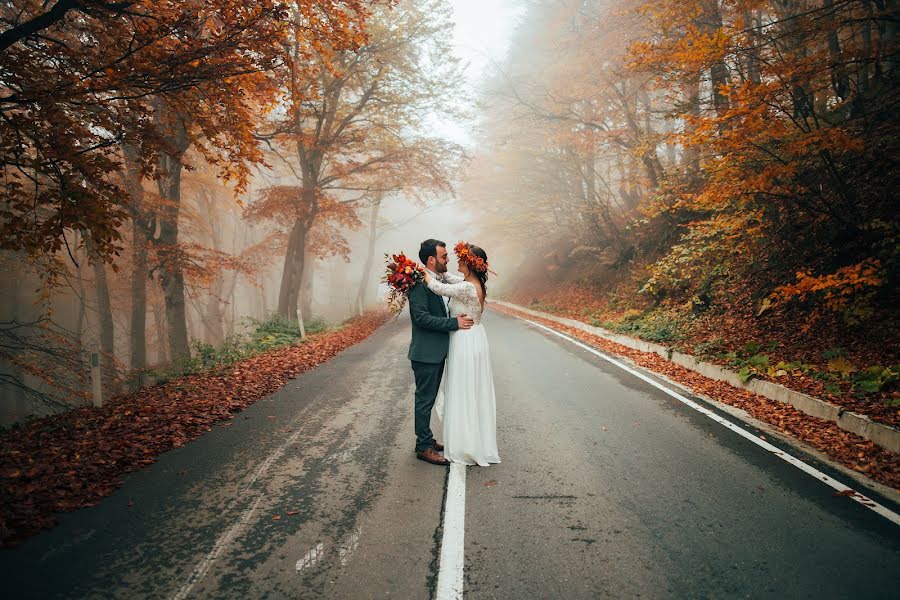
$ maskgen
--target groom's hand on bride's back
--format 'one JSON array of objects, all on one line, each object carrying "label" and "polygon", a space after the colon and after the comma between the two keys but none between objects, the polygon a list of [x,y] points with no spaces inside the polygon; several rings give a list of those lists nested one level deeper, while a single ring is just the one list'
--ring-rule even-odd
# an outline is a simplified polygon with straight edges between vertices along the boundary
[{"label": "groom's hand on bride's back", "polygon": [[459,329],[468,329],[472,327],[475,321],[466,314],[461,314],[456,317],[458,323]]}]

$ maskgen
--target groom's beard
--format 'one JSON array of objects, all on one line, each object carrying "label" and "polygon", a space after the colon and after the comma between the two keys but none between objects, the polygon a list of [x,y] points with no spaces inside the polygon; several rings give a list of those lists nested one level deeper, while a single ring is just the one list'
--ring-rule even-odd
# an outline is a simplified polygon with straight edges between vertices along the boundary
[{"label": "groom's beard", "polygon": [[447,272],[448,270],[446,265],[439,264],[435,264],[435,273],[438,274],[442,274]]}]

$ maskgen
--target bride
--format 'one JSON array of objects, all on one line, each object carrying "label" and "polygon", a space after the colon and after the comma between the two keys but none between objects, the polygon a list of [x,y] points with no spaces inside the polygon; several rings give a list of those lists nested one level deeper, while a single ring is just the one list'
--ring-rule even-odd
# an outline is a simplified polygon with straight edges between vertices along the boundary
[{"label": "bride", "polygon": [[449,309],[452,318],[460,314],[468,314],[475,322],[473,328],[451,332],[447,362],[441,390],[436,406],[443,424],[444,456],[452,462],[484,466],[500,462],[496,441],[496,403],[487,337],[481,321],[486,293],[485,283],[488,277],[487,254],[479,247],[461,241],[454,249],[458,259],[458,269],[462,277],[445,274],[446,283],[439,281],[426,271],[424,275],[425,282],[432,292],[450,298]]}]

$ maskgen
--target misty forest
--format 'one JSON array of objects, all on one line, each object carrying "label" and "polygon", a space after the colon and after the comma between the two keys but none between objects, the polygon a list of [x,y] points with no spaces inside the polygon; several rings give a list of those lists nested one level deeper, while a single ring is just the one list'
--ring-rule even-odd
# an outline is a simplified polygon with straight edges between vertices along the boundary
[{"label": "misty forest", "polygon": [[[525,311],[551,325],[562,318],[698,358],[736,373],[737,386],[711,382],[703,393],[744,410],[887,488],[900,489],[900,460],[894,451],[786,404],[751,405],[749,387],[768,381],[896,430],[900,423],[898,154],[900,81],[896,0],[509,0],[504,18],[479,13],[478,2],[429,0],[208,0],[170,1],[14,0],[0,3],[0,262],[4,274],[0,299],[0,539],[14,544],[55,523],[54,514],[98,502],[118,488],[123,475],[153,463],[161,453],[187,443],[369,336],[408,317],[388,311],[385,257],[402,251],[415,261],[421,240],[437,237],[451,250],[460,239],[477,244],[490,256],[486,320],[493,349],[506,344],[490,323]],[[678,377],[657,354],[622,349],[637,364]],[[562,329],[590,344],[594,338],[566,321]]]}]

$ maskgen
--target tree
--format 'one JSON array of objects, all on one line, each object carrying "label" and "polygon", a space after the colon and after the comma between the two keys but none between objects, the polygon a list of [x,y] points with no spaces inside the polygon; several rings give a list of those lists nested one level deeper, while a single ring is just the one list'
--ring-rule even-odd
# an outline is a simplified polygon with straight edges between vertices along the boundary
[{"label": "tree", "polygon": [[636,13],[614,9],[610,3],[560,2],[534,6],[512,46],[518,50],[510,55],[487,94],[491,102],[486,122],[488,152],[481,156],[464,193],[482,210],[491,208],[490,231],[505,231],[504,242],[562,248],[566,251],[601,257],[605,264],[622,265],[634,255],[634,240],[627,226],[641,200],[657,189],[666,172],[657,154],[660,124],[646,78],[636,78],[628,71],[623,50],[641,31]]},{"label": "tree", "polygon": [[[157,179],[160,195],[169,201],[147,222],[150,239],[163,259],[159,273],[165,292],[171,352],[175,359],[188,355],[184,310],[184,285],[177,248],[181,174],[186,150],[192,146],[226,178],[245,185],[250,164],[262,158],[253,134],[255,119],[276,101],[276,73],[287,37],[284,4],[275,0],[248,3],[231,0],[196,0],[184,3],[145,2],[56,2],[52,6],[25,1],[0,9],[8,27],[0,45],[0,87],[7,91],[0,99],[0,154],[6,179],[0,203],[0,247],[37,254],[53,254],[65,246],[67,230],[86,231],[100,257],[110,257],[120,250],[121,225],[131,214],[122,199],[129,197],[110,174],[122,169],[121,145],[128,145],[142,174]],[[302,42],[305,47],[344,49],[358,45],[366,13],[358,0],[296,3],[294,14],[303,19]],[[295,75],[303,77],[310,72],[301,68]]]},{"label": "tree", "polygon": [[[426,3],[405,1],[393,7],[376,10],[369,25],[369,41],[355,52],[337,52],[332,58],[317,52],[312,57],[318,76],[309,81],[297,78],[296,72],[305,66],[309,58],[302,46],[295,44],[284,57],[290,67],[291,78],[285,82],[289,102],[283,118],[272,121],[271,128],[259,135],[277,148],[288,149],[293,156],[283,158],[300,180],[297,186],[280,186],[262,195],[251,209],[252,214],[279,216],[289,233],[278,303],[278,313],[291,318],[297,307],[306,261],[307,239],[318,220],[354,210],[354,205],[383,192],[406,186],[399,174],[411,164],[424,162],[424,157],[445,153],[451,157],[460,155],[458,147],[423,134],[425,118],[450,106],[458,69],[449,59],[449,8],[434,0]],[[303,24],[294,17],[295,28]]]},{"label": "tree", "polygon": [[0,16],[7,27],[0,44],[0,157],[6,177],[0,202],[0,217],[4,224],[0,247],[32,253],[54,253],[65,245],[64,231],[87,231],[102,257],[115,253],[122,223],[129,216],[122,206],[123,190],[108,175],[121,167],[117,145],[125,141],[133,145],[149,172],[164,144],[152,122],[153,108],[148,98],[197,90],[203,82],[220,81],[274,68],[272,45],[278,43],[280,8],[276,2],[263,1],[246,11],[244,4],[222,0],[197,0],[188,3],[132,2],[79,2],[60,0],[51,4],[23,0],[0,7]]},{"label": "tree", "polygon": [[[877,182],[883,181],[872,169],[884,164],[882,157],[896,131],[896,121],[888,116],[896,83],[882,74],[891,67],[883,49],[896,45],[892,29],[876,26],[890,19],[887,7],[864,2],[745,2],[740,4],[662,0],[644,3],[652,29],[670,32],[635,44],[632,50],[634,70],[653,75],[655,84],[664,94],[679,94],[679,81],[700,81],[704,97],[689,111],[673,105],[672,116],[686,123],[678,141],[698,163],[689,180],[672,182],[656,209],[676,216],[685,225],[684,243],[659,266],[659,280],[684,282],[685,269],[701,270],[728,257],[733,262],[747,262],[751,256],[763,261],[775,252],[793,257],[794,271],[815,263],[815,269],[842,274],[852,264],[856,272],[876,258],[889,259],[877,237],[884,235],[891,208]],[[873,40],[873,23],[880,34]]]}]

